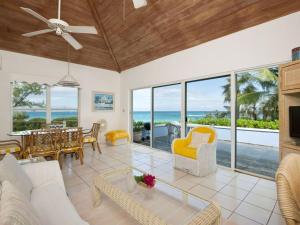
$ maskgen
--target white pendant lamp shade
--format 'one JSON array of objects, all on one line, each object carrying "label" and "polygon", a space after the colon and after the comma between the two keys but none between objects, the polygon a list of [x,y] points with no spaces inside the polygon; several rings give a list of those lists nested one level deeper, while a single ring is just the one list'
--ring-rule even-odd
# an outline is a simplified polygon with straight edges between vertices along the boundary
[{"label": "white pendant lamp shade", "polygon": [[67,75],[66,75],[60,80],[59,81],[57,84],[61,86],[68,87],[76,87],[80,86],[80,85],[76,79],[71,75],[70,74],[70,62],[68,62],[68,66]]},{"label": "white pendant lamp shade", "polygon": [[134,7],[137,9],[138,8],[139,8],[143,7],[147,5],[147,0],[133,0]]},{"label": "white pendant lamp shade", "polygon": [[68,74],[64,76],[57,84],[61,86],[70,87],[77,87],[81,85],[76,81],[76,79],[69,74]]}]

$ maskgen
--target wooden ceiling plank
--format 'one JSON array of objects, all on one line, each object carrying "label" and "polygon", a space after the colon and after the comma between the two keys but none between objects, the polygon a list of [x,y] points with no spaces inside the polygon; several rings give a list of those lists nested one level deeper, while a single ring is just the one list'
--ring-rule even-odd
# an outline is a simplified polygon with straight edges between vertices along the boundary
[{"label": "wooden ceiling plank", "polygon": [[115,56],[112,48],[110,42],[107,37],[106,32],[103,26],[99,13],[98,13],[96,5],[94,0],[87,0],[87,1],[89,5],[94,19],[96,23],[96,25],[100,31],[101,31],[106,44],[112,58],[114,62],[116,67],[116,71],[120,73],[121,72],[121,68]]}]

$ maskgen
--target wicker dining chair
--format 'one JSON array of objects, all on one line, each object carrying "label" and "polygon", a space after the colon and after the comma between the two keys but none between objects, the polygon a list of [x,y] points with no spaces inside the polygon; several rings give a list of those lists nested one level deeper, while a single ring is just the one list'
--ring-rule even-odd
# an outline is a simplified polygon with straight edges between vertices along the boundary
[{"label": "wicker dining chair", "polygon": [[0,159],[1,159],[7,154],[12,154],[18,159],[22,159],[24,157],[24,153],[21,145],[19,141],[17,140],[3,140],[1,141],[0,142]]},{"label": "wicker dining chair", "polygon": [[94,151],[95,151],[95,143],[97,146],[97,148],[100,154],[101,154],[101,150],[99,144],[98,139],[100,128],[100,123],[93,123],[93,125],[90,131],[86,133],[84,133],[84,137],[83,142],[84,146],[86,144],[91,144]]},{"label": "wicker dining chair", "polygon": [[40,129],[42,130],[32,131],[29,140],[31,141],[27,150],[30,156],[33,157],[40,157],[38,156],[46,157],[50,157],[57,160],[60,148],[60,144],[61,130],[59,129]]},{"label": "wicker dining chair", "polygon": [[283,217],[288,225],[300,225],[300,176],[299,178],[300,170],[300,155],[296,154],[289,154],[283,158],[277,171],[276,176],[277,193],[279,206]]},{"label": "wicker dining chair", "polygon": [[60,149],[58,159],[59,157],[60,165],[62,165],[61,163],[60,156],[62,155],[71,154],[75,154],[75,155],[78,160],[78,158],[80,159],[80,163],[83,164],[83,135],[82,128],[75,128],[77,129],[66,131],[68,130],[62,130],[61,135]]}]

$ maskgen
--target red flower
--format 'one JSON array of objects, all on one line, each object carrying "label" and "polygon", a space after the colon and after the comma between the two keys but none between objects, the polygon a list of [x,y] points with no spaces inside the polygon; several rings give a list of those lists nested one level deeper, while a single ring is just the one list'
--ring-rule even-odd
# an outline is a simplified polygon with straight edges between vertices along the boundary
[{"label": "red flower", "polygon": [[147,186],[151,188],[154,187],[155,183],[155,176],[153,176],[149,174],[144,174],[143,177],[143,181]]}]

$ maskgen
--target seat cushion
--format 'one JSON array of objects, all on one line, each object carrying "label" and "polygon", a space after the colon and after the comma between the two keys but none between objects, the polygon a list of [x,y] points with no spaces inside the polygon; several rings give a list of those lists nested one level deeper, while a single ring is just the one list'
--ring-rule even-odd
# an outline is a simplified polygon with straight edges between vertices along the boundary
[{"label": "seat cushion", "polygon": [[183,148],[179,148],[175,149],[175,154],[176,154],[186,157],[193,159],[197,159],[197,152],[196,148],[186,147],[181,147]]},{"label": "seat cushion", "polygon": [[14,156],[10,154],[9,154],[4,157],[2,161],[0,161],[0,182],[2,182],[6,180],[13,184],[19,191],[23,193],[28,200],[30,200],[30,194],[32,190],[33,186],[31,180],[23,170],[19,164]]},{"label": "seat cushion", "polygon": [[192,136],[191,141],[189,145],[189,147],[193,148],[197,148],[202,144],[207,144],[209,140],[210,136],[210,134],[208,133],[201,133],[194,131],[193,133],[192,131]]},{"label": "seat cushion", "polygon": [[21,151],[21,148],[17,146],[8,146],[4,147],[0,147],[0,154],[4,155],[2,154],[12,153],[16,153]]},{"label": "seat cushion", "polygon": [[83,141],[85,143],[89,143],[96,142],[96,138],[94,137],[85,137]]},{"label": "seat cushion", "polygon": [[42,224],[38,217],[38,216],[35,210],[28,199],[12,184],[8,181],[3,181],[1,190],[0,217],[0,224],[3,225],[40,225]]},{"label": "seat cushion", "polygon": [[43,225],[89,225],[81,219],[76,210],[70,201],[66,194],[59,185],[53,182],[54,183],[49,183],[38,187],[33,189],[31,196],[31,202],[37,213]]}]

